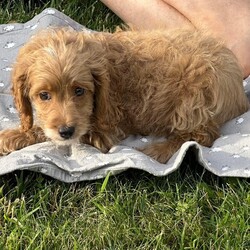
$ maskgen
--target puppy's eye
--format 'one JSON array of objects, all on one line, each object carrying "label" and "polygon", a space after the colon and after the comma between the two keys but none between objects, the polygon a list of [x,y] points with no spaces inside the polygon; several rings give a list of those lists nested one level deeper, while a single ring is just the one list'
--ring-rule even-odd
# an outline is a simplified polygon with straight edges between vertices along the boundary
[{"label": "puppy's eye", "polygon": [[51,95],[47,92],[43,92],[39,93],[39,95],[40,99],[44,101],[49,100],[51,99]]},{"label": "puppy's eye", "polygon": [[75,94],[76,96],[80,96],[84,94],[85,90],[83,88],[79,87],[78,87],[76,88],[75,89]]}]

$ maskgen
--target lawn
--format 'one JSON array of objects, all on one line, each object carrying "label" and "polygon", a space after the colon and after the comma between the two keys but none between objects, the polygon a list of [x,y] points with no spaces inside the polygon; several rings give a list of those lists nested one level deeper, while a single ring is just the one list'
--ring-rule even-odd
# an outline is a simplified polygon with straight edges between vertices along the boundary
[{"label": "lawn", "polygon": [[[155,177],[144,172],[132,169],[116,176],[111,176],[101,180],[69,184],[63,183],[39,174],[26,171],[12,173],[0,177],[0,249],[133,249],[178,249],[215,249],[250,250],[250,189],[249,180],[237,178],[219,178],[206,171],[194,162],[194,157],[191,153],[185,160],[180,170],[165,177]],[[89,28],[97,30],[113,30],[121,21],[98,1],[90,0],[23,1],[13,0],[0,2],[0,23],[19,22],[27,21],[47,7],[54,7]]]}]

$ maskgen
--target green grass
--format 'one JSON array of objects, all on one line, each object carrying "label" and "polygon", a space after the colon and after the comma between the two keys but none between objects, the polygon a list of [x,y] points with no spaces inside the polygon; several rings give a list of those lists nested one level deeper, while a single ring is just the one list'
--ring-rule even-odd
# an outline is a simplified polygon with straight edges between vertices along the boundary
[{"label": "green grass", "polygon": [[[136,249],[209,249],[213,250],[224,249],[243,250],[250,249],[250,189],[249,180],[237,178],[219,178],[207,172],[195,164],[192,157],[187,157],[180,170],[165,177],[156,177],[137,170],[130,170],[119,175],[108,177],[104,180],[68,184],[60,182],[40,174],[25,171],[13,173],[0,177],[0,249]],[[54,7],[90,28],[98,30],[112,30],[121,21],[98,1],[82,0],[55,1],[44,4],[40,1],[24,4],[20,1],[13,1],[0,5],[0,23],[17,22],[25,22],[46,7]]]},{"label": "green grass", "polygon": [[47,7],[53,7],[69,16],[76,21],[83,24],[89,28],[96,30],[112,30],[121,23],[120,19],[112,13],[99,1],[91,0],[54,0],[50,1],[44,0],[27,0],[6,0],[1,4],[2,1],[0,1],[0,23],[19,22],[25,22],[29,20],[37,14]]}]

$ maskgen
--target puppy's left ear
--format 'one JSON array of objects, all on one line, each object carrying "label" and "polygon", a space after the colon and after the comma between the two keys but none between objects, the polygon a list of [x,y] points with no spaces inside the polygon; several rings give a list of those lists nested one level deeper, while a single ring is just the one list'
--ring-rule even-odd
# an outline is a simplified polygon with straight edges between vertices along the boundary
[{"label": "puppy's left ear", "polygon": [[93,36],[88,37],[83,35],[84,41],[83,58],[86,58],[85,64],[89,69],[94,81],[94,112],[97,117],[101,117],[107,113],[107,103],[109,94],[110,76],[108,61],[106,57],[106,52],[103,45],[103,39],[96,38]]},{"label": "puppy's left ear", "polygon": [[97,67],[93,68],[92,68],[91,72],[94,80],[95,86],[95,110],[95,114],[99,117],[104,116],[102,115],[107,114],[107,109],[108,105],[107,104],[108,100],[109,92],[110,79],[108,71],[106,71],[105,67],[102,66],[98,69]]},{"label": "puppy's left ear", "polygon": [[14,101],[17,109],[19,113],[21,124],[21,130],[24,131],[28,131],[33,125],[33,117],[32,106],[29,97],[29,88],[27,80],[27,74],[29,66],[29,63],[25,62],[26,55],[22,53],[20,53],[19,58],[18,58],[16,63],[14,66],[12,74],[12,93],[14,97]]}]

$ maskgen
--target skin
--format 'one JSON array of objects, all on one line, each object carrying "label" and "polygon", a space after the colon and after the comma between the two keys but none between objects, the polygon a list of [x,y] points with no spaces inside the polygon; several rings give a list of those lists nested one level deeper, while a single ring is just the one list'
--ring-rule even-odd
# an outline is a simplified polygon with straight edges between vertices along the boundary
[{"label": "skin", "polygon": [[250,75],[250,0],[222,0],[218,1],[212,0],[189,0],[185,1],[181,0],[125,0],[102,0],[102,2],[127,23],[140,29],[152,29],[161,28],[170,29],[182,27],[190,27],[207,30],[210,34],[219,39],[224,41],[227,47],[233,51],[237,58],[241,66],[244,78]]}]

